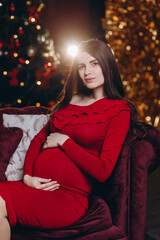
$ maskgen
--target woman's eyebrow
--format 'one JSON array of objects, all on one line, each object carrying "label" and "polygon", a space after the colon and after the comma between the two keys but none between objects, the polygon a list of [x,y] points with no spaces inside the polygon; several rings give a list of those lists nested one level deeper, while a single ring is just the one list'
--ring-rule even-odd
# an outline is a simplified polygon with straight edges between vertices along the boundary
[{"label": "woman's eyebrow", "polygon": [[[90,61],[88,62],[91,63],[96,61],[98,60],[94,59]],[[76,65],[84,65],[84,63],[79,63]]]}]

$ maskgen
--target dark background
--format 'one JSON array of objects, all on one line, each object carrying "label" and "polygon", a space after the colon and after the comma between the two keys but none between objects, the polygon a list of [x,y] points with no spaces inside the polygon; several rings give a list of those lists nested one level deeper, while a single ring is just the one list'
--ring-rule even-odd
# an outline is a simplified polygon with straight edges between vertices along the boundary
[{"label": "dark background", "polygon": [[83,40],[91,38],[97,38],[105,41],[105,32],[102,28],[101,20],[105,15],[105,5],[104,0],[80,0],[82,1],[76,0],[45,0],[45,8],[43,9],[41,17],[43,25],[49,30],[50,36],[54,41],[55,46],[56,50],[61,54],[62,58],[66,50],[67,46],[73,43],[78,43]]}]

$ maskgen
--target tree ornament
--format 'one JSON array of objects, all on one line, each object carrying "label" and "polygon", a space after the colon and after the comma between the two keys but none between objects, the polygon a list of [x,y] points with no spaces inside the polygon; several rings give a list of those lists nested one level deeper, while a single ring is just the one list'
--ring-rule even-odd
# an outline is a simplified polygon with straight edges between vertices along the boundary
[{"label": "tree ornament", "polygon": [[22,27],[19,27],[18,33],[21,35],[25,32],[24,31]]},{"label": "tree ornament", "polygon": [[15,11],[15,7],[13,3],[12,2],[10,9],[13,13]]},{"label": "tree ornament", "polygon": [[20,46],[20,43],[18,42],[17,41],[15,45],[18,47]]}]

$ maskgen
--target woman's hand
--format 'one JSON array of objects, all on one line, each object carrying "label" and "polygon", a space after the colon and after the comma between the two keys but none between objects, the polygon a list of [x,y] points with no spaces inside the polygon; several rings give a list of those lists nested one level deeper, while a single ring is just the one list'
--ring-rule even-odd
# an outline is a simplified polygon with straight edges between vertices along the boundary
[{"label": "woman's hand", "polygon": [[31,187],[38,189],[49,191],[54,191],[58,189],[59,189],[60,184],[57,183],[57,181],[51,181],[51,179],[47,179],[38,177],[33,177],[29,175],[25,175],[23,179],[24,184],[25,184]]},{"label": "woman's hand", "polygon": [[49,148],[56,147],[63,145],[63,143],[70,137],[68,136],[67,135],[55,132],[56,133],[51,133],[47,138],[43,145],[43,146],[42,150],[43,149]]}]

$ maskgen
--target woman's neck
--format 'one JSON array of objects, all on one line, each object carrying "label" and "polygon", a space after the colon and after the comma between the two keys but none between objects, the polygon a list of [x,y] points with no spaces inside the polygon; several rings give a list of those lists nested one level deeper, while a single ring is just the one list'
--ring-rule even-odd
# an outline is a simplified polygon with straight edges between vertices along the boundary
[{"label": "woman's neck", "polygon": [[93,91],[92,98],[96,100],[106,97],[106,96],[102,88],[96,88],[98,89],[93,89]]}]

